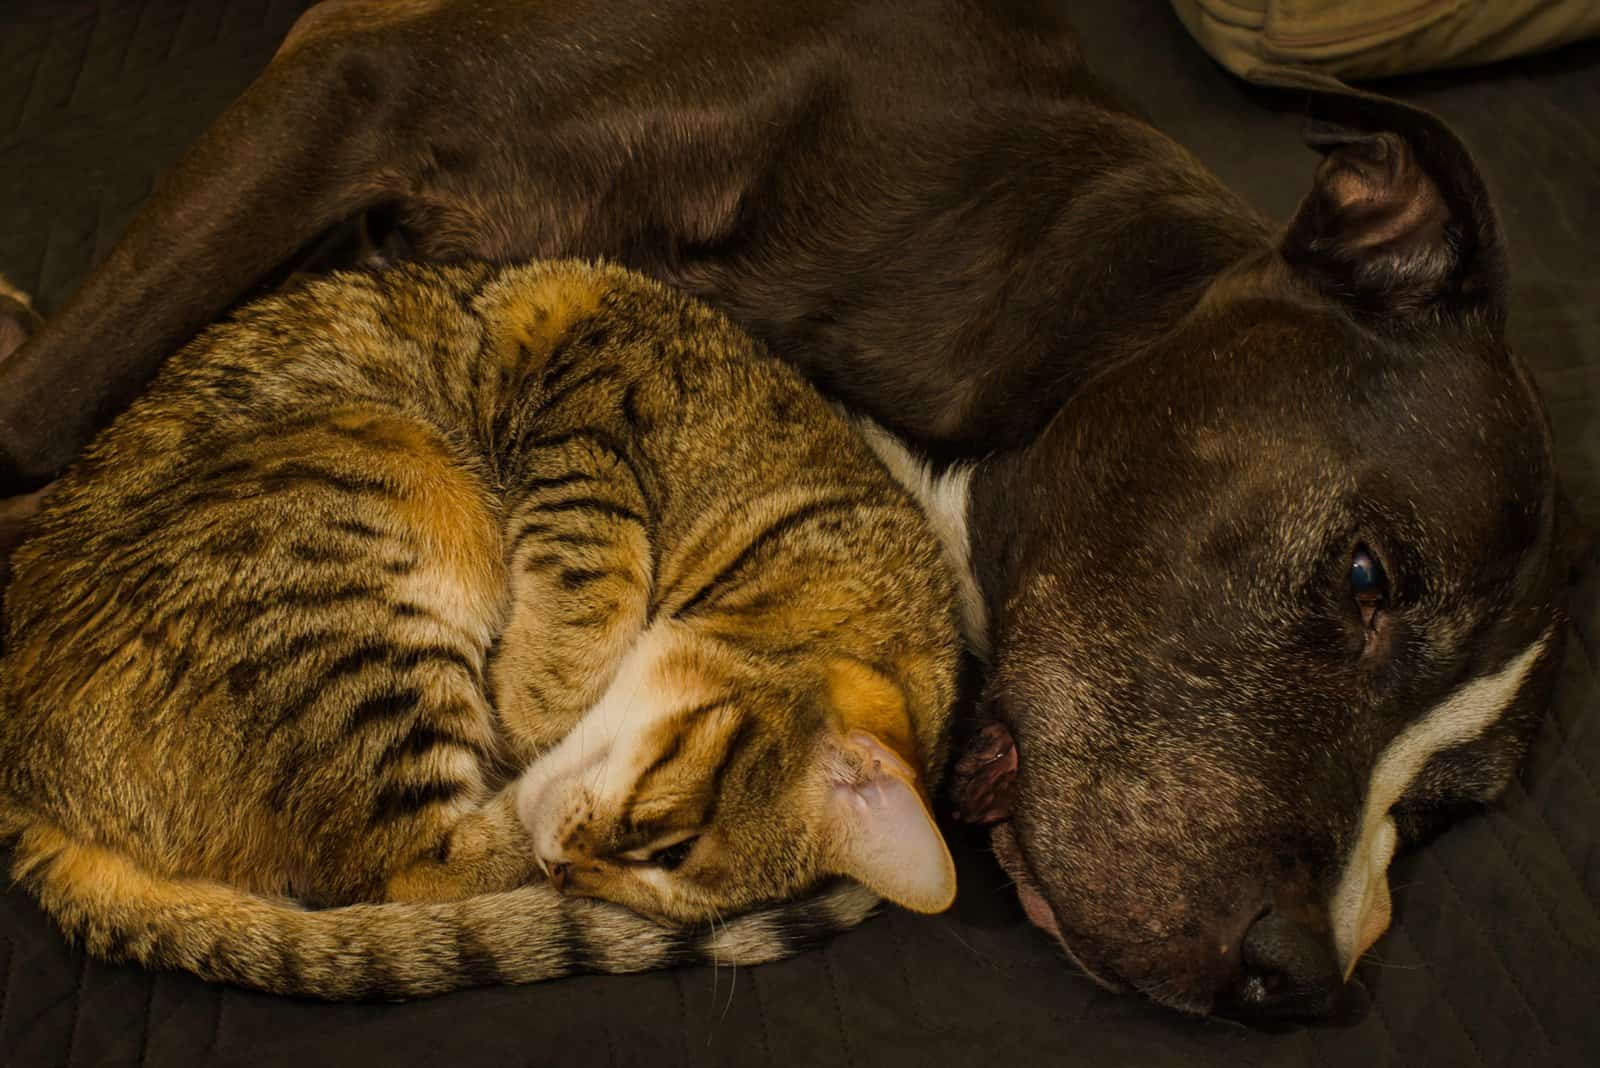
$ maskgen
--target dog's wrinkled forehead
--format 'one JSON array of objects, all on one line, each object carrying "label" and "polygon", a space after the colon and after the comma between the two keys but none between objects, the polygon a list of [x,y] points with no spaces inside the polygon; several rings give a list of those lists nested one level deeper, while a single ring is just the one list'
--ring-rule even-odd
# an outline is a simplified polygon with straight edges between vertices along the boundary
[{"label": "dog's wrinkled forehead", "polygon": [[1090,530],[1112,516],[1131,526],[1101,527],[1087,555],[1055,536],[1039,538],[1033,549],[1104,568],[1111,559],[1164,581],[1197,579],[1184,569],[1211,561],[1225,570],[1213,578],[1241,579],[1225,569],[1230,559],[1302,570],[1327,543],[1362,535],[1439,543],[1418,565],[1439,574],[1508,564],[1538,536],[1553,484],[1548,437],[1538,403],[1503,346],[1468,329],[1413,339],[1369,333],[1332,315],[1293,302],[1237,301],[1168,340],[1166,347],[1187,349],[1182,359],[1160,352],[1118,370],[1069,408],[1038,451],[1037,465],[1069,467],[1072,510]]},{"label": "dog's wrinkled forehead", "polygon": [[[1252,694],[1257,709],[1281,705],[1256,731],[1297,718],[1298,697],[1329,687],[1379,703],[1377,661],[1365,651],[1350,583],[1355,554],[1366,554],[1381,568],[1393,612],[1408,624],[1384,659],[1470,657],[1474,637],[1493,630],[1518,604],[1544,596],[1555,502],[1549,443],[1539,406],[1504,349],[1468,331],[1416,341],[1373,336],[1331,316],[1291,304],[1247,301],[1222,310],[1171,341],[1193,353],[1185,362],[1162,356],[1158,376],[1132,362],[1066,410],[1036,451],[1034,479],[1056,482],[1066,503],[1055,523],[1012,547],[1016,571],[997,621],[1002,667],[1014,695],[1101,680],[1097,704],[1125,700],[1166,719],[1151,703],[1232,703]],[[1013,668],[1025,660],[1040,668],[1029,673]]]}]

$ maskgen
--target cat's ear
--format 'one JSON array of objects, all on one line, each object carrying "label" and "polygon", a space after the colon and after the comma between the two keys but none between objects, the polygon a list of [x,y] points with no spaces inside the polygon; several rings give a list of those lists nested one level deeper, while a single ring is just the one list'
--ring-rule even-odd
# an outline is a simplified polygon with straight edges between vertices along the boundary
[{"label": "cat's ear", "polygon": [[1478,314],[1498,330],[1503,324],[1508,286],[1502,237],[1484,182],[1463,142],[1436,116],[1397,101],[1351,88],[1328,76],[1292,68],[1260,67],[1249,74],[1254,84],[1305,92],[1312,119],[1306,141],[1323,156],[1312,186],[1286,232],[1281,249],[1286,262],[1328,294],[1357,310],[1398,323],[1418,314]]},{"label": "cat's ear", "polygon": [[904,691],[893,679],[865,663],[849,658],[836,658],[827,668],[828,701],[835,721],[826,736],[823,764],[828,777],[826,815],[832,871],[856,879],[889,901],[919,912],[941,912],[954,899],[956,879],[953,861],[927,803],[926,790],[915,767],[919,760],[919,747],[909,719]]},{"label": "cat's ear", "polygon": [[828,701],[832,711],[834,724],[841,736],[857,730],[872,735],[900,756],[905,763],[913,767],[923,766],[919,745],[907,705],[907,693],[899,683],[881,670],[856,659],[841,656],[830,659],[826,669]]},{"label": "cat's ear", "polygon": [[825,818],[830,865],[834,873],[851,877],[891,902],[917,912],[934,913],[948,908],[956,894],[956,872],[948,848],[929,808],[916,772],[876,735],[860,730],[828,739],[831,752],[825,763],[829,770]]}]

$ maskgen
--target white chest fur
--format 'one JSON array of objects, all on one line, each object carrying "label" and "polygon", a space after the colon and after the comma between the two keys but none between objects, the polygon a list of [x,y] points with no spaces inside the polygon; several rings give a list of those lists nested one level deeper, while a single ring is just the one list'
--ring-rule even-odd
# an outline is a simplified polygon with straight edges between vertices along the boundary
[{"label": "white chest fur", "polygon": [[977,466],[969,463],[959,464],[940,470],[910,449],[904,442],[871,420],[860,416],[850,416],[861,434],[898,482],[910,492],[925,512],[956,578],[963,634],[972,651],[987,661],[990,654],[987,611],[972,565],[968,517],[971,482]]}]

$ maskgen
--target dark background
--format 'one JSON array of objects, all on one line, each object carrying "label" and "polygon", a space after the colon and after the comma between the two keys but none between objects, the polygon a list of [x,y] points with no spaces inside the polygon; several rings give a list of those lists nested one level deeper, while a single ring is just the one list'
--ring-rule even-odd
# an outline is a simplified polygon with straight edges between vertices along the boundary
[{"label": "dark background", "polygon": [[[0,1064],[41,1064],[758,1064],[1413,1065],[1600,1065],[1600,735],[1597,731],[1594,629],[1599,619],[1591,550],[1574,579],[1572,635],[1558,700],[1520,779],[1497,810],[1464,823],[1393,867],[1397,922],[1357,974],[1373,993],[1373,1008],[1354,1025],[1263,1034],[1218,1021],[1192,1021],[1094,988],[1026,925],[979,840],[956,834],[963,893],[952,913],[931,920],[892,911],[816,953],[758,969],[697,969],[476,991],[403,1006],[337,1006],[296,1003],[85,960],[73,953],[20,892],[0,895]],[[0,271],[36,294],[46,315],[105,251],[159,174],[258,71],[306,2],[291,0],[0,0]],[[1560,469],[1582,516],[1600,522],[1600,444],[1593,419],[1600,366],[1600,44],[1484,69],[1388,82],[1382,88],[1443,114],[1475,148],[1502,210],[1515,272],[1511,336],[1542,384],[1555,427]],[[1245,91],[1198,50],[1162,0],[1057,2],[1079,30],[1092,64],[1104,78],[1267,211],[1286,217],[1308,184],[1314,157],[1299,144],[1297,118],[1278,101]]]}]

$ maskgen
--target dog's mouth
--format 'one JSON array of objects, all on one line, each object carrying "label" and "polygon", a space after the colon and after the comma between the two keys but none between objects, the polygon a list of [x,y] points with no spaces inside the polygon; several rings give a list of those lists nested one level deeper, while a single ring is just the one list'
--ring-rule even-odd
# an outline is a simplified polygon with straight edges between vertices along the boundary
[{"label": "dog's mouth", "polygon": [[1092,981],[1111,992],[1123,992],[1126,988],[1089,968],[1073,951],[1062,931],[1053,909],[1031,872],[1010,820],[1004,820],[991,827],[991,846],[999,863],[1013,883],[1027,919],[1051,937],[1073,964]]},{"label": "dog's mouth", "polygon": [[[1077,970],[1110,993],[1137,992],[1164,1006],[1186,1014],[1228,1016],[1268,1025],[1278,1019],[1328,1020],[1343,1003],[1334,970],[1325,932],[1287,908],[1289,899],[1274,901],[1268,882],[1261,882],[1261,900],[1250,894],[1226,895],[1197,921],[1184,918],[1196,911],[1179,900],[1158,904],[1145,890],[1128,887],[1119,899],[1131,912],[1155,920],[1153,927],[1123,927],[1115,901],[1089,910],[1087,932],[1076,910],[1092,891],[1081,877],[1060,884],[1061,870],[1037,867],[1027,849],[1026,822],[1019,826],[1011,809],[1017,794],[1017,753],[1008,727],[993,722],[979,726],[964,738],[952,770],[951,794],[956,818],[988,828],[992,852],[1010,880],[1027,920],[1047,935]],[[1278,882],[1287,887],[1287,874],[1278,872]],[[1257,886],[1256,880],[1246,877],[1241,885]],[[1228,873],[1219,871],[1216,878],[1228,882]],[[1294,900],[1315,898],[1298,892]],[[1054,898],[1045,887],[1056,885]]]},{"label": "dog's mouth", "polygon": [[975,726],[958,745],[959,755],[954,764],[951,794],[954,802],[953,816],[964,823],[989,827],[992,851],[1013,884],[1028,921],[1049,935],[1078,969],[1102,987],[1117,993],[1125,988],[1088,968],[1067,942],[1053,908],[1031,871],[1009,816],[1016,797],[1018,758],[1010,728],[998,721],[988,721]]}]

